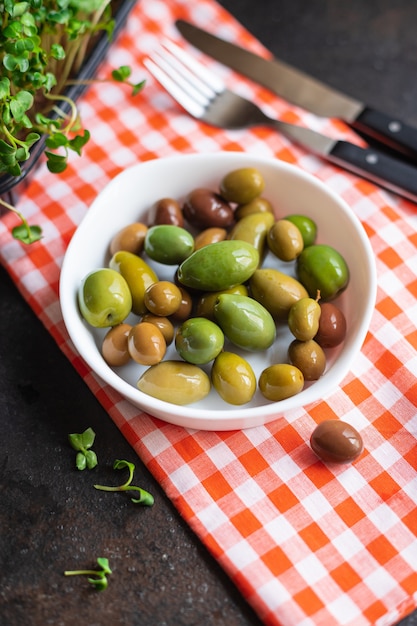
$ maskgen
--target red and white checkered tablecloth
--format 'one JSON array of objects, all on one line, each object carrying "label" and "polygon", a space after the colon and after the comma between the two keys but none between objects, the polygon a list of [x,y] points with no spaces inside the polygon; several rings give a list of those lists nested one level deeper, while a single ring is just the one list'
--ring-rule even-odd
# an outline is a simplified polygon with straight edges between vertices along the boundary
[{"label": "red and white checkered tablecloth", "polygon": [[[22,294],[186,520],[268,626],[390,625],[417,607],[417,300],[417,207],[303,151],[271,129],[227,131],[209,127],[187,116],[146,72],[140,59],[154,48],[162,36],[169,36],[185,46],[173,24],[178,17],[188,19],[264,55],[266,51],[234,18],[212,0],[187,1],[142,0],[134,8],[127,25],[99,72],[103,77],[120,64],[131,65],[135,79],[147,78],[147,88],[134,99],[123,85],[108,83],[92,86],[80,102],[82,120],[93,136],[81,158],[73,156],[65,174],[52,176],[43,164],[21,197],[18,206],[31,222],[41,224],[44,234],[42,241],[28,248],[11,238],[10,230],[17,220],[11,213],[0,219],[0,257]],[[135,163],[178,153],[215,152],[220,150],[239,151],[282,159],[312,173],[343,198],[363,223],[376,256],[378,279],[377,302],[367,339],[348,376],[327,400],[298,411],[288,422],[282,415],[269,424],[243,431],[223,432],[192,431],[166,423],[140,412],[95,377],[74,350],[63,323],[58,298],[60,268],[69,240],[94,198],[117,173]],[[366,451],[354,465],[330,466],[317,461],[307,442],[317,422],[335,417],[347,420],[361,432]],[[350,136],[350,131],[338,122],[316,119],[216,64],[229,85],[285,119],[295,120],[334,136]]]}]

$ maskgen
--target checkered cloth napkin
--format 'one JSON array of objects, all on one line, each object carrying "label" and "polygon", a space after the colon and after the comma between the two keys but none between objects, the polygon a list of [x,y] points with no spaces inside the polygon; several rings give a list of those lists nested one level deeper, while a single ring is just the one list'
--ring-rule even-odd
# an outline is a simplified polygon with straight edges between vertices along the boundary
[{"label": "checkered cloth napkin", "polygon": [[[0,219],[0,258],[25,298],[200,539],[219,562],[265,624],[277,626],[337,625],[390,625],[417,607],[417,386],[416,382],[417,362],[417,207],[392,195],[303,151],[270,129],[227,131],[211,128],[188,117],[145,71],[140,58],[155,48],[163,35],[181,41],[173,22],[182,16],[264,55],[262,46],[214,0],[171,0],[143,0],[136,5],[123,32],[100,70],[101,77],[108,76],[112,67],[131,65],[135,79],[148,78],[147,87],[134,99],[123,85],[106,83],[91,87],[80,103],[82,120],[93,136],[82,158],[73,157],[65,174],[52,176],[42,164],[17,205],[32,223],[40,223],[44,234],[42,241],[28,248],[11,238],[10,229],[17,222],[11,213]],[[312,173],[343,198],[363,223],[375,253],[378,275],[377,302],[367,339],[348,376],[327,400],[277,419],[270,424],[242,431],[208,432],[187,430],[146,415],[125,401],[92,374],[74,350],[63,323],[58,298],[60,268],[68,242],[95,197],[118,172],[135,163],[178,153],[216,152],[222,149],[280,158]],[[348,421],[361,432],[366,450],[355,464],[335,466],[319,463],[307,444],[316,423],[334,416]],[[336,136],[352,138],[343,124],[317,119],[216,65],[230,85],[280,116]]]}]

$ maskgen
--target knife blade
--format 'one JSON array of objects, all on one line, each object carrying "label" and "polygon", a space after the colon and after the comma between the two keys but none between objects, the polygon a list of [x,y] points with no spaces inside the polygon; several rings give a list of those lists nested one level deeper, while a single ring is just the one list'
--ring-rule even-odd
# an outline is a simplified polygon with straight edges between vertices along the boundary
[{"label": "knife blade", "polygon": [[417,128],[375,109],[360,101],[344,94],[295,68],[277,59],[265,59],[233,43],[220,38],[184,20],[176,20],[176,26],[184,38],[198,49],[218,61],[265,87],[286,100],[320,117],[339,118],[356,130],[390,148],[413,159],[417,159]]}]

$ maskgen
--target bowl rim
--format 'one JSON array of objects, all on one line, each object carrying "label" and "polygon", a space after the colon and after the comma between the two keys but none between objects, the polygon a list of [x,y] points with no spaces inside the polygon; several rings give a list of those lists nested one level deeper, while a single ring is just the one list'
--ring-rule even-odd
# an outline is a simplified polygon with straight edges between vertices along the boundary
[{"label": "bowl rim", "polygon": [[[128,167],[115,176],[94,199],[70,241],[62,263],[59,285],[59,297],[63,320],[69,336],[76,350],[93,372],[102,380],[143,412],[173,424],[199,430],[235,430],[267,423],[308,405],[319,402],[332,393],[349,372],[352,361],[360,351],[368,331],[376,300],[377,280],[375,257],[368,237],[360,221],[353,211],[343,199],[316,177],[297,166],[274,158],[250,154],[245,152],[224,151],[213,153],[196,153],[180,154],[152,159]],[[102,359],[97,362],[83,346],[76,330],[84,323],[78,310],[76,293],[71,283],[71,260],[76,250],[80,234],[95,218],[96,211],[102,201],[103,193],[107,194],[120,184],[125,176],[133,176],[139,168],[143,175],[147,170],[158,168],[162,161],[168,167],[179,161],[185,168],[188,162],[205,161],[208,166],[213,162],[233,163],[240,167],[250,162],[253,167],[270,166],[301,178],[330,197],[353,225],[366,253],[366,265],[362,270],[367,274],[369,283],[369,303],[359,324],[348,354],[338,358],[332,369],[332,383],[328,386],[317,381],[295,396],[279,402],[273,402],[259,406],[229,405],[223,409],[213,410],[194,405],[176,405],[157,399],[145,394],[122,378]]]}]

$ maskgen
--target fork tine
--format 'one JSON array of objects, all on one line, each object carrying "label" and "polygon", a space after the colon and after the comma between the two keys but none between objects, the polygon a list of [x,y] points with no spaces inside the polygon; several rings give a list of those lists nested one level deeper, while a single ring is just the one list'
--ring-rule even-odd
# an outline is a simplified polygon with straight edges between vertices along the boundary
[{"label": "fork tine", "polygon": [[192,97],[171,77],[167,71],[163,69],[150,58],[147,58],[142,61],[149,71],[174,99],[191,115],[196,118],[201,118],[203,115],[205,110],[205,106],[197,101]]},{"label": "fork tine", "polygon": [[[176,46],[167,40],[162,43],[162,49],[158,53],[159,58],[163,58],[171,67],[175,72],[176,76],[185,89],[190,88],[190,95],[193,95],[198,100],[205,104],[210,100],[215,97],[217,92],[207,81],[205,82],[200,78],[201,73],[198,68],[194,63],[190,63],[186,64],[181,56],[181,49]],[[182,83],[184,78],[187,83]]]},{"label": "fork tine", "polygon": [[184,66],[190,70],[194,76],[200,77],[200,82],[203,81],[217,93],[221,93],[225,90],[225,86],[222,80],[208,69],[208,68],[197,61],[183,49],[178,46],[173,42],[169,40],[165,40],[163,43],[164,47],[170,51],[172,55],[182,62]]}]

